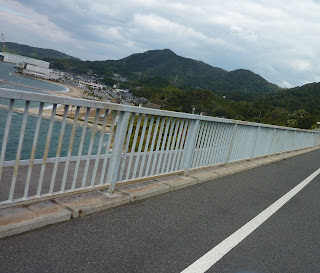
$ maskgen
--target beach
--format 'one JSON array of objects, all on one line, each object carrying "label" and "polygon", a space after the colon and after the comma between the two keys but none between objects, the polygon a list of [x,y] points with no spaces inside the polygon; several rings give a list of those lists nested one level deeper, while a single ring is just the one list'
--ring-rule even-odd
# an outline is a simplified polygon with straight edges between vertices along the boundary
[{"label": "beach", "polygon": [[[62,91],[55,91],[27,86],[28,85],[14,83],[9,81],[2,80],[3,83],[12,85],[17,86],[36,89],[52,95],[74,98],[83,99],[83,89],[72,85],[62,83],[58,83],[43,79],[36,78],[37,80],[46,82],[62,86],[68,90],[64,92]],[[64,105],[57,105],[55,120],[62,122],[62,117],[64,113]],[[73,124],[75,112],[76,112],[74,107],[69,107],[67,119],[67,124]],[[43,109],[42,117],[46,119],[50,119],[52,112],[52,107],[49,106]],[[79,118],[77,122],[79,125],[83,125],[83,119],[86,113],[86,108],[81,107],[79,113]],[[96,113],[96,109],[91,109],[89,117],[89,121],[87,125],[88,129],[93,127],[93,122],[92,117],[93,119]],[[38,115],[39,109],[37,108],[29,108],[29,114],[36,116]],[[109,132],[109,126],[108,126],[111,122],[111,116],[109,115],[107,120],[107,124],[106,132]],[[14,112],[23,113],[25,109],[19,108],[14,107]],[[99,121],[97,125],[97,130],[100,131],[101,129],[102,122]],[[0,105],[0,108],[8,110],[8,106]],[[29,78],[33,78],[34,77],[26,76]],[[102,112],[99,114],[105,114]]]}]

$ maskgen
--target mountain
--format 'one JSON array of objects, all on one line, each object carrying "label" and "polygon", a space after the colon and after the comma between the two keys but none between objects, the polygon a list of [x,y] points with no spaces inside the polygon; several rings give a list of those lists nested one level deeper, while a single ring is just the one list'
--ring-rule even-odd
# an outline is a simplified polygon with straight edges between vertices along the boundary
[{"label": "mountain", "polygon": [[6,42],[7,53],[11,53],[26,56],[34,58],[41,58],[39,59],[48,58],[56,58],[70,60],[79,60],[80,62],[80,59],[70,56],[64,53],[60,52],[56,50],[39,48],[37,47],[33,47],[26,45],[10,42]]},{"label": "mountain", "polygon": [[136,81],[138,78],[153,77],[160,77],[168,79],[173,84],[183,87],[188,87],[205,89],[213,91],[218,91],[231,92],[229,91],[244,92],[248,91],[257,92],[267,92],[278,91],[280,88],[274,84],[268,82],[259,75],[248,70],[240,69],[229,72],[220,68],[211,66],[201,61],[183,57],[177,55],[169,49],[162,50],[152,50],[141,53],[133,54],[125,58],[117,60],[95,61],[61,60],[49,58],[45,58],[52,63],[54,68],[66,70],[76,73],[86,73],[88,70],[103,77],[110,77],[113,73],[117,73],[128,78],[132,81]]},{"label": "mountain", "polygon": [[320,103],[320,82],[316,83],[311,83],[296,87],[288,89],[278,92],[271,97],[270,98],[270,103],[275,106],[284,107],[290,111],[293,111],[301,108],[311,113],[317,113],[320,117],[320,111],[319,107]]},{"label": "mountain", "polygon": [[183,57],[177,55],[168,48],[163,50],[152,50],[142,53],[131,55],[123,59],[115,61],[104,61],[109,68],[109,70],[116,71],[128,77],[135,78],[141,73],[141,77],[148,77],[152,76],[163,77],[168,79],[180,86],[197,87],[214,91],[240,91],[269,92],[279,90],[279,87],[268,82],[259,75],[248,70],[240,69],[229,72],[223,69],[211,66],[201,61]]}]

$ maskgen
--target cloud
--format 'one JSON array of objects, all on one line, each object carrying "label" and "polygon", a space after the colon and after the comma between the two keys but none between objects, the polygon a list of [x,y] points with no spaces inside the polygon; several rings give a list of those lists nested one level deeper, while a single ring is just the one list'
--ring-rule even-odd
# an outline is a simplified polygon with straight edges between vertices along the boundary
[{"label": "cloud", "polygon": [[317,60],[320,56],[320,36],[316,34],[320,28],[320,5],[319,1],[306,0],[302,1],[250,0],[236,1],[200,0],[196,2],[189,0],[180,1],[176,0],[121,0],[115,1],[107,0],[57,0],[53,1],[31,0],[0,0],[0,32],[4,32],[7,40],[42,47],[53,48],[85,60],[119,59],[134,53],[152,49],[170,48],[178,54],[187,57],[198,59],[215,66],[230,70],[241,68],[249,69],[270,81],[282,86],[299,85],[319,78],[320,70]]},{"label": "cloud", "polygon": [[286,88],[290,88],[294,86],[290,83],[286,81],[284,81],[279,85]]}]

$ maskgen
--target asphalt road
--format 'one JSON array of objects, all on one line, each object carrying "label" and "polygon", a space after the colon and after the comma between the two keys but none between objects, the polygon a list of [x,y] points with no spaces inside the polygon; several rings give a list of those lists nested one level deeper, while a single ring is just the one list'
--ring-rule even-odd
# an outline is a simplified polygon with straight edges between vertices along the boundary
[{"label": "asphalt road", "polygon": [[[12,237],[0,240],[0,272],[180,272],[228,237],[293,188],[319,168],[320,150],[219,179],[113,209],[105,212],[66,222]],[[320,177],[316,178],[253,232],[210,268],[207,272],[273,272],[320,272],[320,212],[320,202],[318,197],[320,190]]]}]

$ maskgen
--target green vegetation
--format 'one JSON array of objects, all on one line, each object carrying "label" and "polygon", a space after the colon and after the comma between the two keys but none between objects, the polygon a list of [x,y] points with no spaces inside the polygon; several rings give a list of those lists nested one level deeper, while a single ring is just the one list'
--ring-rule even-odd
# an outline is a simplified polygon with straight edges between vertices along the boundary
[{"label": "green vegetation", "polygon": [[131,88],[134,95],[146,97],[152,102],[161,105],[161,109],[191,113],[193,108],[195,108],[195,113],[203,112],[211,116],[223,117],[278,125],[308,129],[316,127],[316,122],[320,120],[320,110],[319,106],[320,100],[320,83],[315,83],[290,89],[284,89],[277,91],[267,93],[263,92],[222,92],[220,91],[214,92],[197,88],[179,88],[172,85],[168,85],[162,88],[153,86],[147,83],[153,82],[149,79],[144,86],[139,82],[133,82]]}]

